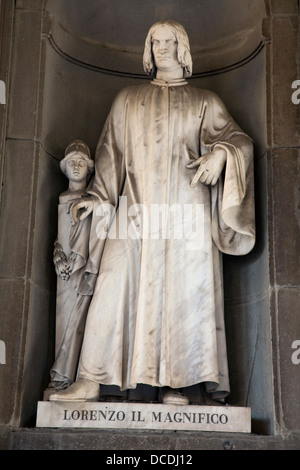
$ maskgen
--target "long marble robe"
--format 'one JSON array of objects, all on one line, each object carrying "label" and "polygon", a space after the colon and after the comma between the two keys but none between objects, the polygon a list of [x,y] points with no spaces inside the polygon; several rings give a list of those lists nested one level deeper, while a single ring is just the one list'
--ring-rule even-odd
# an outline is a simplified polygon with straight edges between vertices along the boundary
[{"label": "long marble robe", "polygon": [[[90,257],[94,265],[100,265],[99,273],[88,314],[78,374],[101,384],[118,385],[122,390],[133,388],[140,384],[162,387],[180,388],[203,382],[213,397],[227,396],[230,389],[229,385],[224,318],[222,276],[222,252],[234,255],[245,255],[253,248],[255,240],[253,171],[253,141],[242,131],[229,114],[220,99],[212,92],[191,87],[184,79],[166,83],[155,79],[147,84],[125,88],[116,97],[99,141],[95,158],[95,176],[88,190],[94,202],[93,220],[90,243]],[[172,207],[202,207],[202,233],[199,245],[194,245],[189,236],[179,237],[171,217],[168,222],[174,229],[172,236],[164,236],[162,227],[155,228],[148,237],[133,236],[132,230],[140,231],[139,207],[149,214],[153,205]],[[226,149],[227,161],[223,176],[213,188],[199,182],[191,188],[196,169],[190,169],[186,166],[212,150],[217,143]],[[129,236],[115,236],[116,227],[124,226],[122,206],[124,199],[131,214]],[[195,213],[186,211],[184,224],[195,223]],[[112,205],[115,209],[103,216],[106,204]]]},{"label": "long marble robe", "polygon": [[59,196],[58,217],[58,231],[55,249],[61,250],[73,266],[69,281],[58,277],[57,281],[56,320],[55,360],[50,371],[52,385],[56,388],[64,388],[72,383],[76,378],[77,369],[85,326],[85,322],[97,274],[96,266],[93,266],[89,259],[89,240],[91,220],[90,216],[85,220],[78,223],[73,229],[71,225],[72,220],[69,210],[69,205],[80,197],[87,195],[83,189],[82,193],[66,191]]}]

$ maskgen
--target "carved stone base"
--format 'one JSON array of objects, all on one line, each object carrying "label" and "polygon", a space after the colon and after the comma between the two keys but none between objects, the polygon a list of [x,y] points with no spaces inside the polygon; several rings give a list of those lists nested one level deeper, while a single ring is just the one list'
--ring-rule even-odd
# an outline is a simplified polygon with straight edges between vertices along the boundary
[{"label": "carved stone base", "polygon": [[223,406],[205,406],[189,405],[185,406],[160,404],[128,403],[104,402],[85,402],[81,403],[51,402],[38,402],[37,419],[36,426],[44,428],[83,428],[106,429],[139,429],[205,431],[251,433],[251,408]]}]

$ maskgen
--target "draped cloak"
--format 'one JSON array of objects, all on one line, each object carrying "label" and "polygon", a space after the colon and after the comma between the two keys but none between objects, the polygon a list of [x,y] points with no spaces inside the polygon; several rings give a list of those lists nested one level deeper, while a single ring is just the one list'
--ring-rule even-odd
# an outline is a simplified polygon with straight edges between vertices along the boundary
[{"label": "draped cloak", "polygon": [[[184,80],[167,83],[155,79],[147,84],[128,87],[122,90],[115,99],[98,144],[95,157],[95,176],[87,191],[93,200],[94,206],[90,240],[90,263],[100,269],[89,309],[78,372],[80,376],[109,385],[118,385],[122,390],[134,388],[140,383],[154,386],[180,388],[203,382],[212,396],[226,396],[229,392],[229,386],[224,319],[222,275],[222,252],[234,255],[245,255],[253,248],[255,241],[253,173],[253,141],[242,131],[229,114],[221,100],[212,92],[192,87]],[[227,158],[224,174],[213,188],[198,181],[194,188],[190,184],[197,169],[188,169],[188,165],[212,150],[217,143],[226,150]],[[163,228],[155,226],[148,237],[138,236],[145,221],[141,214],[151,214],[151,208],[159,206],[183,208],[183,222],[177,222],[170,216],[166,224],[174,230],[166,236]],[[201,217],[202,231],[196,242],[183,230],[183,236],[179,236],[179,229],[197,221],[192,207],[202,208]],[[124,200],[128,209],[129,231],[124,237],[123,204]],[[116,227],[122,227],[123,233],[116,234]]]}]

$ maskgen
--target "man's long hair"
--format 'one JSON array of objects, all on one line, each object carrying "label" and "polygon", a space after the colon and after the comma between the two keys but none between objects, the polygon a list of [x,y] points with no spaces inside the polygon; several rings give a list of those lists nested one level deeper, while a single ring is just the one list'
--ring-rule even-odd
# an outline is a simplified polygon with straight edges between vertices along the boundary
[{"label": "man's long hair", "polygon": [[177,50],[177,57],[180,64],[183,68],[184,72],[184,77],[186,78],[192,76],[192,60],[188,36],[183,26],[174,20],[169,20],[165,21],[160,21],[154,24],[150,29],[146,38],[143,59],[144,70],[148,75],[152,76],[156,76],[157,69],[154,60],[152,49],[152,36],[155,30],[162,25],[166,25],[172,31],[176,38],[178,43]]}]

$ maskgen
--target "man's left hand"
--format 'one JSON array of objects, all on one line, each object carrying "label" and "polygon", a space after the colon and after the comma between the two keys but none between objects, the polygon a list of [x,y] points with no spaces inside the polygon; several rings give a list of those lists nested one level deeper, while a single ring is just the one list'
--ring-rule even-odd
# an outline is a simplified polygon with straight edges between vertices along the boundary
[{"label": "man's left hand", "polygon": [[214,186],[217,182],[223,170],[224,166],[226,162],[226,150],[221,147],[215,147],[213,151],[203,156],[199,159],[187,165],[187,168],[191,169],[199,166],[199,167],[191,183],[191,187],[195,186],[198,180],[207,185]]}]

